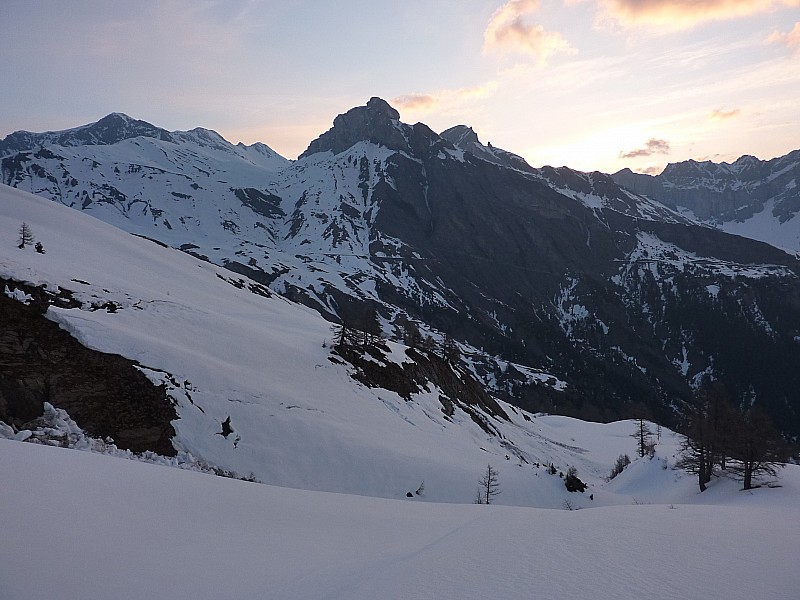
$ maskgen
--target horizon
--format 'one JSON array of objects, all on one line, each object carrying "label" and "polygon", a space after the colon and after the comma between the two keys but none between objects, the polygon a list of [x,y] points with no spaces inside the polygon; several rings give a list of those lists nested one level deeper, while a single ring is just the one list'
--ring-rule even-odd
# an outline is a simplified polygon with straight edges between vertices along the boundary
[{"label": "horizon", "polygon": [[[167,130],[169,133],[184,132],[199,128],[211,131],[219,135],[228,142],[234,145],[241,143],[248,147],[253,145],[264,144],[276,152],[275,148],[265,141],[259,140],[249,143],[231,140],[215,129],[201,126],[192,127],[188,129],[180,130],[170,130],[145,118],[141,118],[135,115],[131,115],[118,111],[113,111],[88,123],[78,124],[64,129],[40,131],[22,130],[17,130],[5,135],[7,136],[12,134],[21,132],[37,134],[48,133],[59,133],[93,125],[103,119],[113,115],[121,115],[129,119],[138,121],[142,121],[154,127]],[[681,162],[695,162],[699,163],[710,162],[717,164],[723,164],[730,165],[743,158],[748,156],[752,156],[758,160],[766,162],[786,155],[781,155],[765,157],[748,154],[742,154],[731,160],[710,161],[710,159],[697,159],[689,158],[682,161],[677,161],[668,163],[664,167]],[[564,167],[571,168],[570,164],[547,164],[543,165],[530,165],[534,167]],[[627,169],[636,172],[628,166],[624,166],[613,172],[604,172],[607,174],[612,174]],[[322,130],[319,135],[312,139],[308,140],[306,147],[315,139],[324,133]],[[293,161],[298,160],[298,157],[291,158],[281,154],[282,157]],[[661,173],[663,169],[657,173],[641,173],[654,176]],[[513,149],[505,148],[501,149],[515,153]],[[365,103],[351,108],[363,107],[367,104]],[[460,123],[456,125],[472,127],[467,124]],[[434,132],[440,136],[445,130]],[[409,124],[404,121],[401,113],[399,121]],[[479,140],[481,144],[486,145],[479,135]],[[598,171],[597,169],[593,169],[590,171]],[[790,150],[787,154],[792,152],[794,150]]]},{"label": "horizon", "polygon": [[768,160],[797,149],[800,134],[795,92],[800,88],[800,0],[708,0],[700,9],[690,0],[471,0],[467,3],[446,0],[432,7],[420,0],[402,3],[345,1],[335,7],[303,1],[277,4],[266,0],[194,3],[187,0],[151,1],[130,6],[120,1],[81,0],[62,6],[8,0],[0,29],[1,77],[12,84],[0,91],[0,138],[16,131],[58,131],[90,123],[118,111],[171,131],[201,127],[213,130],[234,144],[262,142],[287,158],[295,159],[313,139],[329,129],[334,117],[378,95],[396,108],[405,123],[423,122],[438,133],[459,123],[472,127],[482,141],[518,154],[534,167],[549,165],[612,173],[627,167],[636,172],[659,174],[667,164],[691,159],[731,163],[744,154]]}]

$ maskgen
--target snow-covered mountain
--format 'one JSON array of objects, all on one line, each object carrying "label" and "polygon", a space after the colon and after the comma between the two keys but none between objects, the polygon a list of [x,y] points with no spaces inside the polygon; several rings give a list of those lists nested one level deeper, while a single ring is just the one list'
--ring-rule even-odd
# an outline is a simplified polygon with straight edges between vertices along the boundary
[{"label": "snow-covered mountain", "polygon": [[150,133],[109,143],[85,142],[90,126],[67,132],[8,136],[38,145],[23,150],[4,142],[2,182],[69,205],[133,233],[155,239],[243,275],[334,320],[355,321],[375,310],[385,335],[401,341],[416,327],[440,342],[446,334],[457,341],[464,366],[495,395],[520,407],[605,419],[617,418],[644,407],[663,422],[674,422],[681,405],[705,375],[723,379],[736,397],[757,398],[792,436],[800,432],[800,412],[795,394],[800,385],[800,264],[795,256],[766,244],[726,234],[701,224],[660,202],[621,188],[609,175],[547,167],[536,170],[509,152],[481,144],[469,127],[460,126],[438,135],[422,123],[408,125],[383,99],[346,111],[293,163],[260,146],[233,146],[208,130],[163,133],[151,125]]},{"label": "snow-covered mountain", "polygon": [[746,155],[731,163],[692,160],[669,164],[660,175],[654,176],[634,173],[627,168],[612,175],[616,182],[639,194],[644,194],[677,210],[684,211],[696,218],[730,233],[763,241],[796,253],[800,250],[800,150],[796,150],[784,156],[765,161]]}]

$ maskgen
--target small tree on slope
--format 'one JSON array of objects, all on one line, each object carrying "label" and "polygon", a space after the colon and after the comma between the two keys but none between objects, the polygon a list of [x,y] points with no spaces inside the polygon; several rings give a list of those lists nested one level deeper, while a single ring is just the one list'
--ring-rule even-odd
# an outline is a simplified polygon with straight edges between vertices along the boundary
[{"label": "small tree on slope", "polygon": [[693,402],[686,411],[684,427],[685,440],[681,443],[681,457],[678,464],[682,468],[698,475],[698,482],[701,492],[705,490],[713,475],[715,464],[724,464],[725,446],[729,436],[724,427],[729,421],[727,415],[731,412],[725,388],[717,382],[710,387],[699,390],[694,395]]},{"label": "small tree on slope", "polygon": [[493,498],[500,494],[498,472],[488,463],[486,472],[481,478],[479,482],[479,489],[475,503],[480,504],[491,504]]},{"label": "small tree on slope", "polygon": [[647,423],[643,418],[636,419],[636,427],[635,432],[631,435],[636,441],[637,447],[637,451],[640,457],[643,457],[647,454],[651,453],[653,448],[653,444],[651,440],[653,435]]},{"label": "small tree on slope", "polygon": [[753,488],[753,477],[763,474],[775,476],[779,466],[787,460],[789,454],[783,438],[763,411],[756,406],[741,414],[736,423],[735,435],[730,450],[731,456],[734,460],[731,466],[731,470],[743,479],[743,488],[747,490]]},{"label": "small tree on slope", "polygon": [[29,226],[26,222],[23,222],[20,227],[19,232],[18,246],[20,249],[24,249],[26,245],[30,245],[34,243],[35,239]]}]

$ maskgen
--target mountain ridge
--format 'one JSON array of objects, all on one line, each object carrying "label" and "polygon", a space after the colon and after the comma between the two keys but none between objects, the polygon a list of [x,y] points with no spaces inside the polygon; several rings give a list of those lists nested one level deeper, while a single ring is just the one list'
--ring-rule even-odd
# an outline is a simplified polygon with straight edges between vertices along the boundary
[{"label": "mountain ridge", "polygon": [[[800,170],[800,150],[795,150],[783,156],[764,161],[750,155],[743,155],[732,163],[691,160],[670,164],[657,176],[634,173],[629,169],[619,171],[611,176],[616,182],[639,194],[644,194],[675,209],[690,213],[697,219],[729,232],[773,243],[792,252],[800,252]],[[773,221],[771,227],[765,227],[769,220]]]}]

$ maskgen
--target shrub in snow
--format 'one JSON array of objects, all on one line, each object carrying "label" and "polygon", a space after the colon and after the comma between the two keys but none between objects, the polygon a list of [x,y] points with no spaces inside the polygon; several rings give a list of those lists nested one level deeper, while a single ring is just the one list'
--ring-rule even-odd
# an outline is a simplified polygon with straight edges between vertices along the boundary
[{"label": "shrub in snow", "polygon": [[626,454],[621,454],[618,458],[608,478],[609,481],[619,475],[631,461],[630,457]]},{"label": "shrub in snow", "polygon": [[572,465],[568,470],[566,477],[565,482],[566,489],[570,492],[584,492],[587,487],[587,485],[578,478],[577,473],[577,469]]}]

